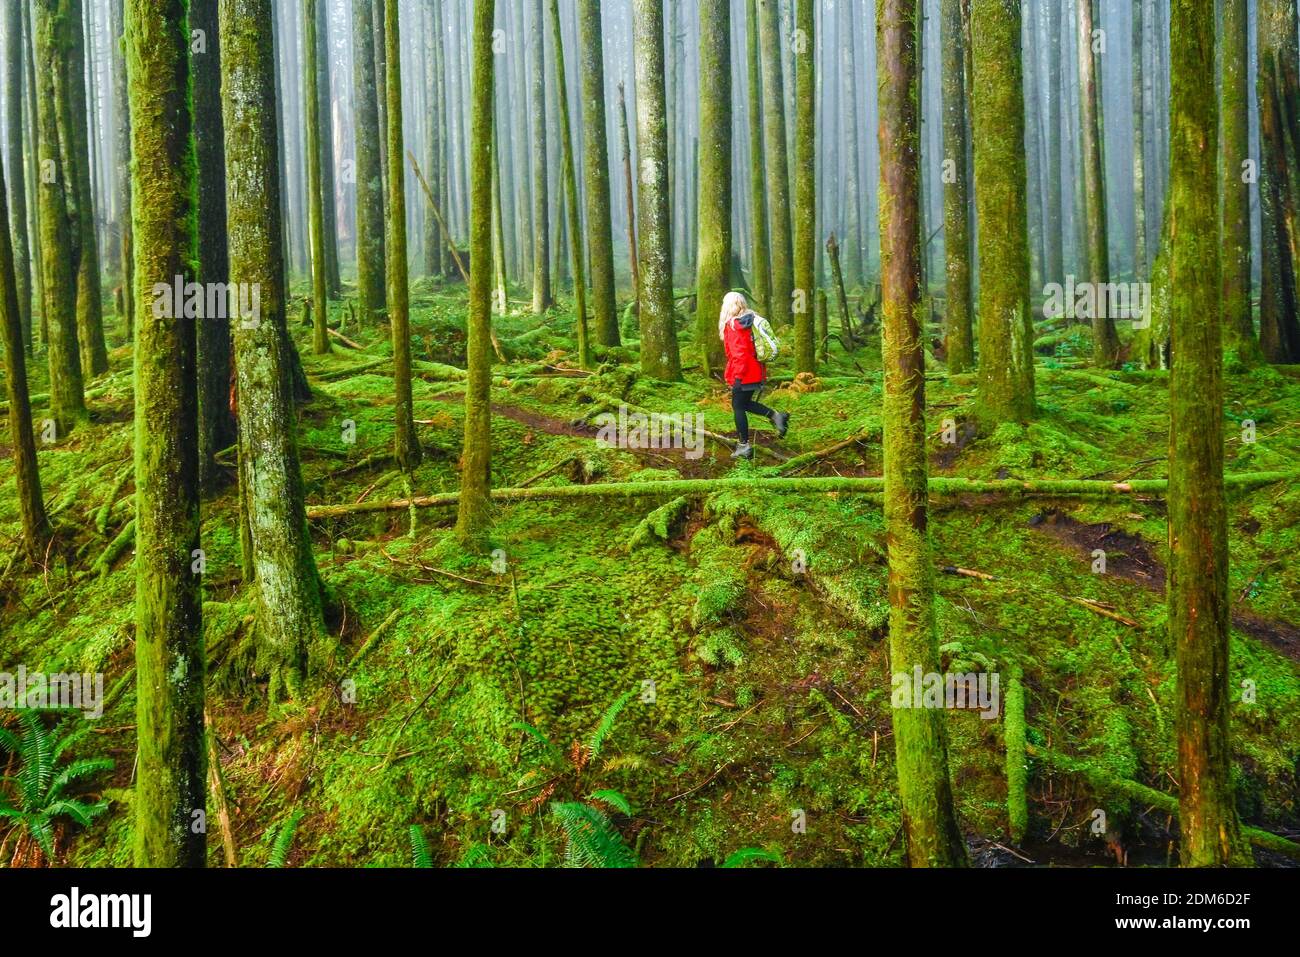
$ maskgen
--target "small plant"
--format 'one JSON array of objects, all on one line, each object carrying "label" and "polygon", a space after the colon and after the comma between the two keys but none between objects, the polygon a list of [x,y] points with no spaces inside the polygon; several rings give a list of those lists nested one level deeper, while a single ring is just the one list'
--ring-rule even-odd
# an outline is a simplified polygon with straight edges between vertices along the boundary
[{"label": "small plant", "polygon": [[273,843],[267,863],[267,868],[284,868],[293,843],[297,828],[305,813],[301,811],[296,811],[280,826]]},{"label": "small plant", "polygon": [[409,829],[409,838],[411,853],[412,867],[419,869],[430,869],[434,867],[430,846],[422,828],[417,825],[411,825]]},{"label": "small plant", "polygon": [[[540,763],[521,778],[521,786],[542,776],[537,794],[525,805],[530,814],[550,801],[550,813],[566,837],[566,865],[577,867],[636,867],[638,862],[635,852],[628,846],[610,818],[614,812],[631,817],[633,806],[621,792],[603,786],[581,797],[593,775],[641,767],[643,762],[635,755],[617,755],[597,763],[621,713],[634,695],[628,691],[606,710],[586,741],[574,740],[566,753],[534,726],[522,721],[511,726],[532,738],[540,747]],[[571,799],[551,801],[557,793],[567,793]]]},{"label": "small plant", "polygon": [[55,856],[54,825],[58,818],[66,816],[85,828],[108,807],[106,801],[90,804],[67,796],[67,790],[73,782],[113,767],[113,761],[106,759],[85,759],[73,761],[60,768],[59,759],[91,729],[87,726],[60,737],[61,725],[50,731],[36,710],[24,709],[19,711],[20,733],[0,727],[0,748],[18,757],[20,762],[15,776],[0,778],[0,784],[13,784],[17,789],[17,803],[13,804],[0,792],[0,818],[8,819],[23,827],[52,864]]},{"label": "small plant", "polygon": [[745,847],[731,853],[725,860],[721,867],[728,868],[741,868],[753,863],[771,863],[779,866],[783,864],[783,860],[780,854],[763,848]]}]

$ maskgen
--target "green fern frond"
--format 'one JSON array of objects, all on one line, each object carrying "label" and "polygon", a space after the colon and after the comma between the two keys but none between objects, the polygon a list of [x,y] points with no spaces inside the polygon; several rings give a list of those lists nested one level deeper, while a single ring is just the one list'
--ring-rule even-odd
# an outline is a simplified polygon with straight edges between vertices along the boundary
[{"label": "green fern frond", "polygon": [[510,724],[511,729],[522,731],[540,744],[547,759],[552,760],[562,759],[563,755],[560,749],[542,732],[530,723],[523,721],[517,721]]},{"label": "green fern frond", "polygon": [[33,810],[39,807],[50,783],[53,772],[53,758],[51,737],[38,713],[26,708],[19,714],[25,728],[20,747],[23,762],[19,772],[24,809]]},{"label": "green fern frond", "polygon": [[634,854],[604,813],[590,805],[578,802],[554,802],[551,810],[566,835],[566,865],[573,867],[625,868],[636,866],[637,862]]},{"label": "green fern frond", "polygon": [[53,865],[55,858],[55,851],[53,841],[53,828],[51,822],[43,816],[28,814],[25,818],[25,823],[28,830],[45,854],[48,861]]},{"label": "green fern frond", "polygon": [[490,856],[490,852],[487,846],[479,843],[474,843],[469,846],[461,856],[456,865],[457,868],[493,868],[494,866]]},{"label": "green fern frond", "polygon": [[621,770],[643,770],[648,766],[648,762],[642,755],[617,755],[607,758],[603,763],[602,768],[603,772],[608,773]]},{"label": "green fern frond", "polygon": [[15,754],[19,754],[21,745],[19,736],[9,730],[4,728],[0,728],[0,749]]},{"label": "green fern frond", "polygon": [[60,771],[54,778],[46,794],[47,800],[52,800],[60,797],[64,788],[74,781],[101,771],[113,769],[114,763],[109,759],[84,759],[73,762]]},{"label": "green fern frond", "polygon": [[630,817],[633,813],[633,809],[627,798],[618,791],[610,789],[603,789],[593,792],[588,799],[609,805],[625,815]]},{"label": "green fern frond", "polygon": [[61,814],[72,818],[83,827],[90,825],[95,817],[107,810],[107,802],[103,801],[90,804],[70,799],[63,799],[50,804],[44,809],[43,814],[46,818],[51,819]]},{"label": "green fern frond", "polygon": [[286,866],[286,861],[292,845],[298,824],[306,814],[301,811],[296,811],[282,824],[276,837],[267,864],[267,868],[282,868]]},{"label": "green fern frond", "polygon": [[773,863],[779,866],[783,865],[783,859],[779,853],[756,847],[746,847],[731,853],[725,860],[722,866],[726,868],[741,868],[750,863]]},{"label": "green fern frond", "polygon": [[594,730],[588,743],[588,750],[592,759],[598,757],[605,742],[612,731],[619,715],[634,695],[632,691],[627,691],[604,713]]},{"label": "green fern frond", "polygon": [[410,825],[409,830],[409,837],[411,852],[412,867],[423,869],[433,868],[433,861],[429,844],[422,828],[417,825]]}]

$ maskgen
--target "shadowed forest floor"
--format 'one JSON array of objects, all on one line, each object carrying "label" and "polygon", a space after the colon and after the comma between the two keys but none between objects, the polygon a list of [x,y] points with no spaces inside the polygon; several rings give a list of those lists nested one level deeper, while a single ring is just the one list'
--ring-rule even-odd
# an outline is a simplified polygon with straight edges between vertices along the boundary
[{"label": "shadowed forest floor", "polygon": [[[422,826],[437,864],[528,866],[561,862],[565,839],[546,806],[616,789],[631,808],[607,807],[621,836],[645,865],[718,865],[742,848],[764,848],[791,866],[904,864],[891,734],[884,521],[872,497],[725,491],[703,497],[524,502],[497,506],[493,558],[463,556],[450,540],[454,508],[382,512],[312,522],[320,572],[342,608],[331,664],[316,673],[302,702],[267,705],[250,667],[254,591],[242,583],[232,449],[227,489],[203,505],[208,704],[239,863],[264,865],[279,826],[300,813],[290,865],[406,865],[410,825]],[[930,520],[936,566],[993,575],[937,574],[936,614],[945,671],[1025,671],[1029,744],[1083,760],[1105,774],[1176,794],[1173,651],[1166,637],[1164,505],[1158,497],[1054,498],[990,495],[936,498]],[[787,438],[758,430],[758,443],[778,454],[734,464],[725,445],[710,441],[698,460],[674,450],[601,449],[590,419],[622,401],[657,412],[703,412],[708,430],[729,436],[734,428],[726,391],[699,375],[686,321],[681,326],[685,383],[656,383],[637,376],[634,319],[594,376],[573,370],[572,316],[558,309],[543,321],[515,301],[494,329],[511,363],[494,367],[493,482],[497,487],[745,475],[880,475],[879,343],[846,354],[836,340],[823,377],[791,383],[788,355],[771,370],[782,382],[762,400],[793,415]],[[111,373],[89,384],[93,421],[39,454],[46,500],[59,531],[44,568],[34,575],[16,566],[18,519],[9,449],[0,447],[0,625],[6,661],[35,671],[105,671],[106,711],[78,750],[116,763],[90,786],[111,808],[86,831],[59,831],[64,863],[129,866],[135,709],[131,548],[104,555],[132,516],[130,351],[116,328]],[[1037,419],[979,435],[972,416],[975,376],[935,376],[927,383],[933,474],[983,478],[1161,478],[1167,473],[1167,373],[1081,369],[1091,346],[1083,326],[1040,340]],[[1233,689],[1252,683],[1253,703],[1234,693],[1232,728],[1240,806],[1247,823],[1296,837],[1300,815],[1300,487],[1276,484],[1230,495]],[[1034,761],[1029,781],[1030,833],[1017,854],[1007,850],[1002,721],[951,710],[947,717],[957,809],[977,863],[990,865],[1151,863],[1177,860],[1168,813],[1092,791],[1084,779]],[[295,308],[294,332],[315,397],[300,409],[300,445],[309,506],[399,499],[411,492],[391,461],[393,384],[386,327],[342,330],[364,348],[315,357]],[[458,489],[465,354],[463,286],[412,287],[415,416],[426,454],[412,488],[419,495]],[[1300,368],[1240,368],[1228,358],[1227,473],[1300,469]],[[631,692],[597,759],[587,764],[569,742],[587,740],[605,711]],[[830,456],[791,468],[785,461],[857,437]],[[214,806],[209,801],[211,864],[224,861]],[[17,831],[0,832],[0,860],[14,858]],[[1089,831],[1098,806],[1112,822],[1106,838]],[[36,360],[31,391],[46,393],[44,361]],[[527,721],[559,747],[553,754],[519,722]],[[1240,421],[1256,422],[1257,442],[1242,443]],[[1094,549],[1106,551],[1107,574],[1092,573]],[[795,811],[806,812],[806,834],[791,833]],[[945,418],[956,424],[956,443],[941,440]],[[504,810],[505,833],[493,832],[494,810]],[[1287,861],[1256,849],[1260,864]]]}]

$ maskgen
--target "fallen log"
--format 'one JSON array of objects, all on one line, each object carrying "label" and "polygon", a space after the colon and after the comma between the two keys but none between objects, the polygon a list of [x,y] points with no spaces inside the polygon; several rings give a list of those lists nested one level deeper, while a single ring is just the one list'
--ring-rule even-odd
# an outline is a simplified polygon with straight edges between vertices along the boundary
[{"label": "fallen log", "polygon": [[[596,498],[671,497],[706,494],[727,489],[777,493],[870,495],[884,492],[883,477],[753,477],[749,478],[694,479],[522,488],[499,488],[491,490],[491,499],[502,502]],[[933,477],[928,480],[931,496],[972,494],[1047,495],[1099,495],[1158,494],[1167,491],[1168,480],[1136,480],[1119,483],[1077,480],[977,480],[948,477]],[[456,505],[461,493],[448,492],[406,499],[355,504],[310,506],[306,511],[309,521],[350,515]],[[1300,472],[1260,472],[1224,476],[1225,485],[1230,488],[1252,488],[1300,478]]]}]

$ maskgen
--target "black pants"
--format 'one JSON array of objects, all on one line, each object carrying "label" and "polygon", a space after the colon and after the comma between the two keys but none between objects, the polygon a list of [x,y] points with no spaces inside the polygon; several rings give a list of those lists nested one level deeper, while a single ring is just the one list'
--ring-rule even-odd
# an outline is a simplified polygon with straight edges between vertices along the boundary
[{"label": "black pants", "polygon": [[732,405],[736,428],[740,442],[747,445],[750,440],[747,412],[760,415],[770,420],[774,414],[773,410],[766,406],[754,400],[754,396],[759,389],[758,385],[745,385],[737,384],[732,386]]}]

